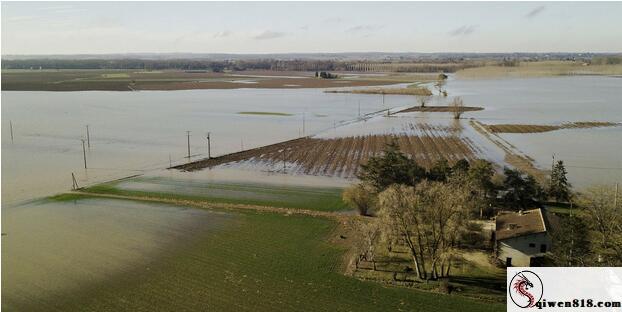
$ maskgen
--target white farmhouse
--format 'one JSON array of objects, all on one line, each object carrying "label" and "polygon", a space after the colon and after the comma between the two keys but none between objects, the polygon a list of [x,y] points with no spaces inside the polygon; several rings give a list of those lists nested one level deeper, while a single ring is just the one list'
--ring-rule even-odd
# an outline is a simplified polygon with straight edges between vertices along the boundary
[{"label": "white farmhouse", "polygon": [[498,215],[496,219],[495,245],[496,249],[497,258],[507,266],[517,266],[522,267],[542,265],[546,252],[550,251],[552,242],[550,236],[549,221],[541,209],[530,210],[517,212],[503,212]]}]

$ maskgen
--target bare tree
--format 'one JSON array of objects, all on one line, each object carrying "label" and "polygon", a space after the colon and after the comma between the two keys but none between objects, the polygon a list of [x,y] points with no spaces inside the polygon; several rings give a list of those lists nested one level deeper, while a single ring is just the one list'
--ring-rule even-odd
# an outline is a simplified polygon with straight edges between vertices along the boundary
[{"label": "bare tree", "polygon": [[604,263],[610,266],[618,266],[622,265],[622,210],[616,207],[615,191],[612,187],[604,186],[595,186],[590,188],[579,198],[580,206],[585,208],[587,219],[587,224],[592,228],[593,242],[593,248],[598,254]]},{"label": "bare tree", "polygon": [[455,97],[450,104],[450,107],[454,117],[454,119],[460,119],[461,115],[463,112],[464,108],[464,104],[462,98],[458,97]]},{"label": "bare tree", "polygon": [[376,218],[371,218],[371,220],[367,220],[367,222],[361,223],[359,227],[359,233],[361,236],[358,242],[359,255],[359,259],[358,263],[361,259],[363,260],[372,262],[374,272],[377,269],[376,264],[376,248],[380,235],[380,229],[377,222]]},{"label": "bare tree", "polygon": [[366,216],[371,215],[371,211],[373,207],[376,200],[376,194],[374,188],[370,185],[366,183],[360,183],[349,187],[344,190],[342,196],[343,201],[351,207],[357,209],[360,215]]},{"label": "bare tree", "polygon": [[452,259],[455,253],[455,243],[459,241],[460,235],[468,220],[468,193],[460,187],[450,183],[430,182],[425,181],[418,184],[416,188],[403,185],[394,185],[379,194],[379,212],[381,231],[386,240],[403,241],[410,252],[417,276],[421,279],[436,279],[449,275]]}]

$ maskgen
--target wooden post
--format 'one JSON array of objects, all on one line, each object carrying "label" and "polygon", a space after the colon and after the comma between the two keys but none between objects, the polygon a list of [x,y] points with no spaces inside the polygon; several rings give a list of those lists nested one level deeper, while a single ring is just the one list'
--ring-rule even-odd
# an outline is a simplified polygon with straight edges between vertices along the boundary
[{"label": "wooden post", "polygon": [[285,155],[286,149],[284,148],[282,152],[283,154],[283,171],[285,174],[286,170],[286,153]]},{"label": "wooden post", "polygon": [[86,129],[87,141],[87,145],[90,150],[90,140],[89,125],[86,125]]},{"label": "wooden post", "polygon": [[12,144],[14,142],[14,138],[13,131],[12,121],[10,119],[10,132],[11,140]]},{"label": "wooden post", "polygon": [[78,183],[77,182],[74,174],[73,172],[71,173],[72,179],[72,190],[76,190],[79,189]]},{"label": "wooden post", "polygon": [[188,156],[186,157],[190,160],[191,155],[190,152],[190,143],[189,139],[190,135],[190,131],[186,131],[187,133],[187,150]]},{"label": "wooden post", "polygon": [[207,135],[207,141],[208,155],[208,159],[212,158],[211,157],[211,151],[210,136],[210,132],[208,132]]},{"label": "wooden post", "polygon": [[83,139],[81,139],[82,143],[83,151],[84,167],[86,170],[87,168],[87,162],[86,155],[85,140]]},{"label": "wooden post", "polygon": [[361,112],[360,99],[358,102],[358,116],[360,119],[361,115]]}]

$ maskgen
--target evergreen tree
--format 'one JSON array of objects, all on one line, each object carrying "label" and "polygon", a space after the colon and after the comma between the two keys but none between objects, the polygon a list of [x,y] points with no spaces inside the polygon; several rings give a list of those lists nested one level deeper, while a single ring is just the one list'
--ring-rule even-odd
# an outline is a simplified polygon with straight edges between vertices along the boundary
[{"label": "evergreen tree", "polygon": [[508,206],[515,208],[530,208],[538,205],[543,193],[542,189],[533,176],[529,175],[525,177],[523,173],[518,170],[516,170],[505,168],[504,171],[505,178],[503,184],[503,189],[507,192],[503,199]]},{"label": "evergreen tree", "polygon": [[548,193],[549,196],[555,198],[558,202],[563,201],[569,201],[570,197],[570,188],[571,186],[566,177],[567,173],[563,161],[559,160],[554,166],[551,173],[551,178]]},{"label": "evergreen tree", "polygon": [[442,157],[440,160],[436,161],[430,169],[428,173],[428,180],[434,181],[445,182],[452,172],[452,168],[449,165],[448,161]]},{"label": "evergreen tree", "polygon": [[362,182],[367,182],[376,188],[377,191],[382,191],[392,184],[402,184],[414,186],[425,177],[425,170],[417,164],[414,160],[409,158],[400,151],[399,146],[396,140],[393,140],[386,145],[382,156],[371,157],[366,164],[361,165],[361,171],[357,176]]}]

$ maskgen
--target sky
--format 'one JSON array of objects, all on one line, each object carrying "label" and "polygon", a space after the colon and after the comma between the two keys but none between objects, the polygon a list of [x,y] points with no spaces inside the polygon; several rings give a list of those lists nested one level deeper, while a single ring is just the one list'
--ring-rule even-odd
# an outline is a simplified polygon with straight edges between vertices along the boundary
[{"label": "sky", "polygon": [[622,2],[9,2],[3,1],[1,5],[1,54],[74,54],[191,52],[196,53],[279,53],[312,52],[595,52],[622,52]]}]

